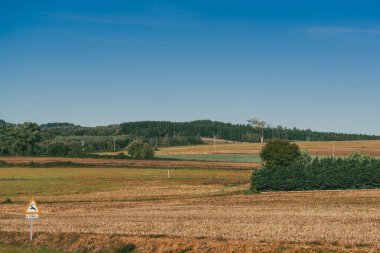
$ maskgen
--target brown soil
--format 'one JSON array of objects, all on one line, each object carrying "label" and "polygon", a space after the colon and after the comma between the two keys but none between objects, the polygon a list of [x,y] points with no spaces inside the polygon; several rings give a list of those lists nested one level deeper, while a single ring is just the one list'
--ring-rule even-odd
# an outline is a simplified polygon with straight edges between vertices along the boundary
[{"label": "brown soil", "polygon": [[375,252],[377,251],[366,247],[366,245],[324,245],[323,243],[315,242],[305,244],[299,243],[292,243],[276,241],[265,241],[233,240],[219,239],[197,238],[170,237],[157,235],[153,236],[131,236],[119,235],[64,233],[35,233],[33,241],[29,241],[29,234],[25,232],[0,232],[0,244],[7,244],[40,247],[48,247],[52,249],[56,249],[63,250],[67,252],[80,251],[84,252],[88,251],[93,252],[116,252],[126,246],[131,245],[135,246],[133,252],[137,253],[144,252],[155,252],[159,253],[168,252],[248,252],[280,252],[284,253],[289,252],[349,252]]}]

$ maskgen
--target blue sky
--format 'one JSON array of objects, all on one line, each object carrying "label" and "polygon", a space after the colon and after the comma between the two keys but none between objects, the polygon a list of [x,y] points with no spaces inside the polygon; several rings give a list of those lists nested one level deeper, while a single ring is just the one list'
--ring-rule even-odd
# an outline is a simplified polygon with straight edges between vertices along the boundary
[{"label": "blue sky", "polygon": [[380,35],[379,1],[306,1],[287,0],[271,1],[144,1],[140,0],[106,1],[15,1],[1,0],[0,5],[0,119],[15,123],[30,121],[41,123],[52,122],[68,122],[92,126],[140,120],[161,120],[188,121],[198,119],[209,119],[235,123],[245,123],[248,118],[256,116],[272,124],[326,131],[366,133],[380,135]]}]

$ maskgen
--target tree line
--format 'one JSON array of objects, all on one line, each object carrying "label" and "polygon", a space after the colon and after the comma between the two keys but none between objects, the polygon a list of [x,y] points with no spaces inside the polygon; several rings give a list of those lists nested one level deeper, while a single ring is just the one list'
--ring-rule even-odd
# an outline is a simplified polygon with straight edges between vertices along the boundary
[{"label": "tree line", "polygon": [[[240,142],[260,142],[261,130],[253,127],[248,124],[234,124],[208,120],[200,120],[188,122],[153,121],[128,122],[120,124],[115,124],[106,126],[86,127],[69,123],[49,123],[40,125],[30,122],[22,124],[12,124],[0,119],[0,155],[55,155],[78,156],[84,153],[119,150],[123,149],[136,139],[142,139],[154,147],[159,147],[203,144],[201,137],[217,138]],[[292,141],[298,140],[302,141],[357,140],[370,140],[379,139],[378,136],[370,135],[316,132],[309,129],[303,130],[278,126],[264,128],[265,139],[286,139]]]},{"label": "tree line", "polygon": [[[196,120],[198,121],[184,122],[156,121],[149,121],[129,122],[120,124],[120,132],[124,134],[132,134],[148,138],[155,137],[189,136],[214,137],[227,140],[241,142],[260,142],[261,130],[253,127],[248,124],[234,124],[208,120]],[[351,134],[327,132],[321,132],[313,131],[309,129],[305,130],[295,128],[288,128],[280,126],[275,127],[268,127],[264,128],[264,135],[265,139],[286,139],[292,141],[330,141],[334,140],[338,141],[359,140],[372,140],[379,139],[380,136],[359,134]]]},{"label": "tree line", "polygon": [[313,158],[306,153],[301,154],[300,150],[296,144],[292,144],[285,140],[275,140],[267,143],[260,155],[265,163],[264,167],[253,172],[251,179],[251,190],[258,191],[284,191],[307,190],[323,190],[346,189],[371,189],[380,187],[380,160],[355,153],[345,158],[335,158],[331,157],[323,158]]}]

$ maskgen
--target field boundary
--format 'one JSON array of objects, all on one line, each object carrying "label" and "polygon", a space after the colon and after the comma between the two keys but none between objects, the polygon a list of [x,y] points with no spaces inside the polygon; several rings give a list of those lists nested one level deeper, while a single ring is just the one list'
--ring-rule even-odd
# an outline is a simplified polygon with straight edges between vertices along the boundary
[{"label": "field boundary", "polygon": [[137,168],[151,168],[190,169],[233,169],[250,170],[260,168],[260,163],[227,162],[201,161],[192,161],[170,160],[132,160],[128,159],[124,160],[116,159],[104,159],[82,158],[72,158],[50,157],[0,157],[0,167],[13,167],[17,166],[26,167],[65,167],[69,166],[80,167],[114,167]]}]

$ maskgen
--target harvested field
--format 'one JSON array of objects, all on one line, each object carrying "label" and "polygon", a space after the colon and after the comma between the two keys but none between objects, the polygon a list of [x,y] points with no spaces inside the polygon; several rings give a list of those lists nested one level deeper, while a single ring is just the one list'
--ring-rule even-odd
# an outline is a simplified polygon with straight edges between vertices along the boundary
[{"label": "harvested field", "polygon": [[[81,246],[93,251],[103,250],[110,245],[116,246],[130,242],[137,246],[136,252],[178,252],[186,249],[190,252],[254,252],[322,252],[327,249],[331,252],[380,252],[380,190],[315,191],[305,192],[282,192],[247,195],[250,172],[243,170],[173,170],[173,179],[159,178],[164,170],[104,168],[57,168],[53,169],[31,168],[10,168],[1,170],[0,188],[3,196],[8,187],[7,182],[17,182],[21,185],[29,179],[39,185],[49,187],[49,182],[60,185],[61,180],[74,182],[63,192],[52,186],[45,192],[40,192],[38,187],[27,194],[18,192],[16,187],[7,194],[13,202],[9,204],[0,204],[0,243],[28,245],[27,236],[29,225],[22,212],[30,196],[34,194],[43,212],[42,218],[35,222],[36,240],[33,245],[38,246],[47,246],[59,249],[73,250]],[[88,187],[84,190],[77,189],[75,182],[80,182],[80,185],[97,185],[98,187]]]},{"label": "harvested field", "polygon": [[[328,141],[324,142],[295,142],[301,149],[305,149],[312,155],[333,155],[333,150],[335,145],[335,155],[347,156],[353,152],[359,152],[374,156],[380,156],[380,140],[376,140],[374,141],[340,141],[332,142]],[[258,143],[217,143],[215,151],[213,145],[211,144],[188,146],[175,147],[161,148],[157,153],[158,156],[163,155],[188,155],[211,154],[258,154],[261,149],[261,145]]]}]

